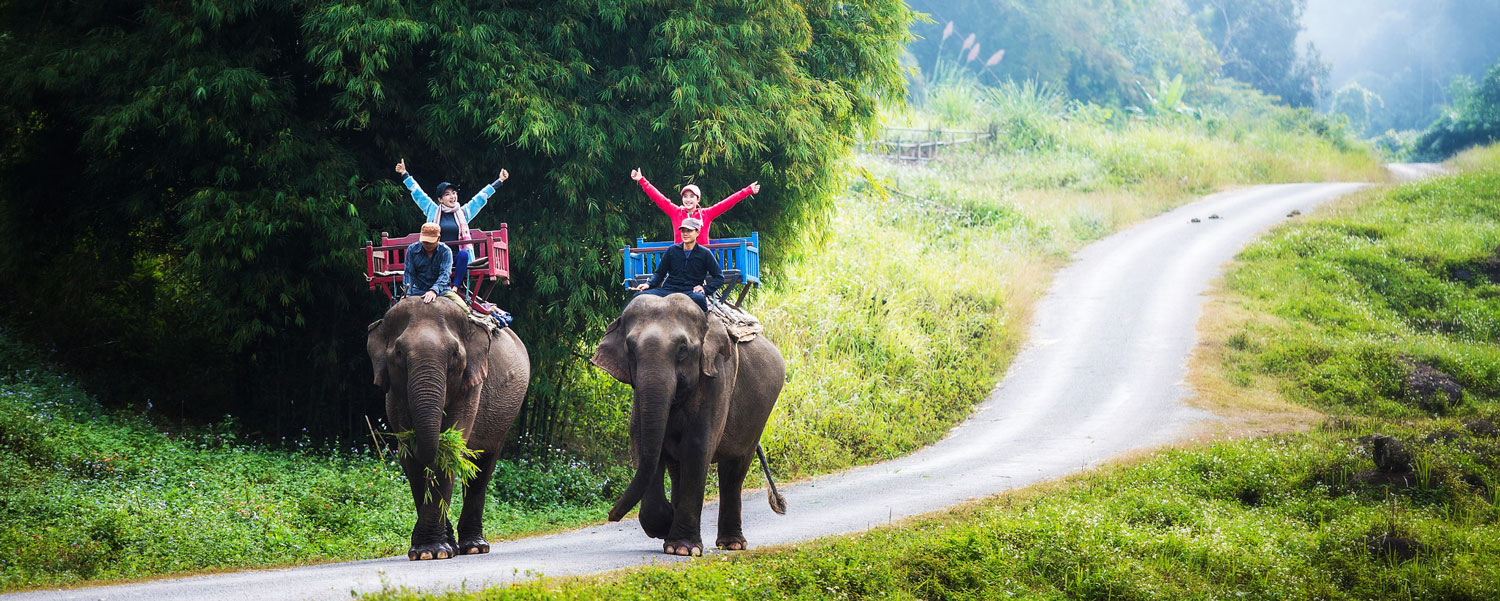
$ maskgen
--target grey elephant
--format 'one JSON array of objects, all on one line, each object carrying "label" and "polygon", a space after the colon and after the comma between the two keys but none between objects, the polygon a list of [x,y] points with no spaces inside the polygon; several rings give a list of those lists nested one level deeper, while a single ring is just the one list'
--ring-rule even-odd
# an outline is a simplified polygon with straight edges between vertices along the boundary
[{"label": "grey elephant", "polygon": [[[771,506],[778,513],[785,513],[785,503],[771,479],[758,441],[786,378],[784,361],[776,347],[762,335],[746,342],[732,342],[722,321],[707,316],[687,295],[676,294],[664,297],[638,295],[608,328],[591,361],[620,381],[633,386],[634,396],[630,430],[636,473],[608,515],[611,521],[618,521],[640,501],[640,524],[649,537],[665,539],[663,551],[674,555],[702,555],[700,524],[708,464],[718,463],[720,510],[716,545],[721,549],[740,550],[748,548],[741,526],[741,492],[744,479],[758,455],[766,475]],[[670,504],[664,494],[664,474],[670,474],[673,494]]]},{"label": "grey elephant", "polygon": [[[407,297],[389,309],[384,318],[368,326],[367,349],[374,371],[374,383],[386,391],[386,417],[395,432],[412,431],[414,435],[410,450],[399,459],[411,487],[417,514],[408,555],[411,560],[444,559],[460,554],[488,553],[489,545],[482,533],[485,494],[504,440],[519,411],[528,386],[530,371],[527,349],[510,328],[492,330],[470,320],[466,309],[442,297],[425,304],[420,297]],[[466,485],[456,541],[447,511],[455,483],[434,466],[440,433],[454,427],[463,434],[468,448],[477,452],[478,475]],[[437,476],[430,482],[426,467]]]}]

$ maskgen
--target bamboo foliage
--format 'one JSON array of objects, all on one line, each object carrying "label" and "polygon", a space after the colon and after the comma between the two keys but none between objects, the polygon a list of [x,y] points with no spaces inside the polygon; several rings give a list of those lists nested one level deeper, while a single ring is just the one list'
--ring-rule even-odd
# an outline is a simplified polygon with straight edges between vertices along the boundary
[{"label": "bamboo foliage", "polygon": [[[207,339],[251,366],[233,388],[251,390],[231,410],[333,407],[371,397],[358,376],[363,326],[378,313],[378,301],[363,287],[354,248],[382,232],[411,232],[421,221],[390,168],[401,157],[426,186],[451,180],[472,194],[506,168],[514,175],[472,225],[486,230],[508,221],[514,240],[514,283],[495,298],[518,316],[517,328],[532,350],[539,406],[546,406],[575,355],[619,309],[617,249],[636,236],[665,237],[668,225],[625,176],[639,166],[667,193],[691,181],[722,197],[757,179],[764,191],[715,225],[718,237],[759,230],[775,237],[815,218],[839,177],[837,167],[858,133],[873,126],[877,101],[904,96],[904,82],[897,61],[913,12],[897,0],[860,0],[841,3],[715,0],[682,5],[644,0],[567,0],[549,3],[217,0],[191,3],[110,2],[58,5],[25,1],[0,4],[1,114],[24,126],[7,130],[0,178],[11,193],[0,198],[0,232],[17,232],[40,214],[22,199],[46,194],[81,200],[47,213],[67,225],[20,235],[23,242],[51,248],[88,238],[100,278],[61,295],[81,298],[129,279],[137,255],[176,257],[175,271],[153,275],[157,293],[169,279],[204,291],[200,311],[218,330]],[[4,259],[0,273],[38,277],[37,266]],[[88,317],[54,312],[57,328],[88,328]],[[157,308],[124,294],[110,301],[148,314]],[[61,275],[75,255],[49,258],[45,273]],[[341,416],[352,430],[359,417]]]}]

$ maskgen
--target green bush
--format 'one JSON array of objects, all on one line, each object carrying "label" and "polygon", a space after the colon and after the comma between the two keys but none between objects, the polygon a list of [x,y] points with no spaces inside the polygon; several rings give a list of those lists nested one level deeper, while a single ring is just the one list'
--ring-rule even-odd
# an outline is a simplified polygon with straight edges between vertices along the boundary
[{"label": "green bush", "polygon": [[497,501],[523,509],[535,509],[558,506],[594,506],[613,502],[621,492],[633,473],[628,464],[616,463],[607,468],[581,461],[564,449],[540,447],[518,457],[506,458],[498,462],[494,474],[492,497]]}]

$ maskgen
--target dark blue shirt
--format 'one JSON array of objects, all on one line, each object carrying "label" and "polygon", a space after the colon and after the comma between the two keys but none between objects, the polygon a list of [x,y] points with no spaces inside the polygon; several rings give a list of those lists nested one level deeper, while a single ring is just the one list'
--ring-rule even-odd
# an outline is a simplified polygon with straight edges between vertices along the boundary
[{"label": "dark blue shirt", "polygon": [[403,285],[409,296],[419,296],[430,290],[442,296],[450,289],[453,264],[453,251],[445,244],[438,242],[431,258],[427,257],[420,241],[410,245],[407,249],[405,267],[403,275]]},{"label": "dark blue shirt", "polygon": [[460,239],[461,231],[454,213],[444,212],[440,212],[438,224],[439,223],[441,230],[440,237],[440,241],[455,241]]},{"label": "dark blue shirt", "polygon": [[668,248],[653,274],[648,288],[659,288],[672,292],[690,292],[694,286],[703,285],[705,296],[710,295],[725,282],[717,261],[712,252],[700,245],[695,245],[690,253],[686,251],[681,244],[675,244]]}]

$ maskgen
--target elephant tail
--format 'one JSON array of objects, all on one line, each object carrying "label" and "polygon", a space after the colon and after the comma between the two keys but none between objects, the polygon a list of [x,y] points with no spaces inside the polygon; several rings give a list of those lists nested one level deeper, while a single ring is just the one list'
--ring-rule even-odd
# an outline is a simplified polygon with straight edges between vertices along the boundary
[{"label": "elephant tail", "polygon": [[785,498],[778,492],[769,470],[765,454],[762,447],[758,444],[756,449],[759,460],[768,485],[768,499],[771,509],[776,513],[782,515],[786,513],[787,504]]}]

